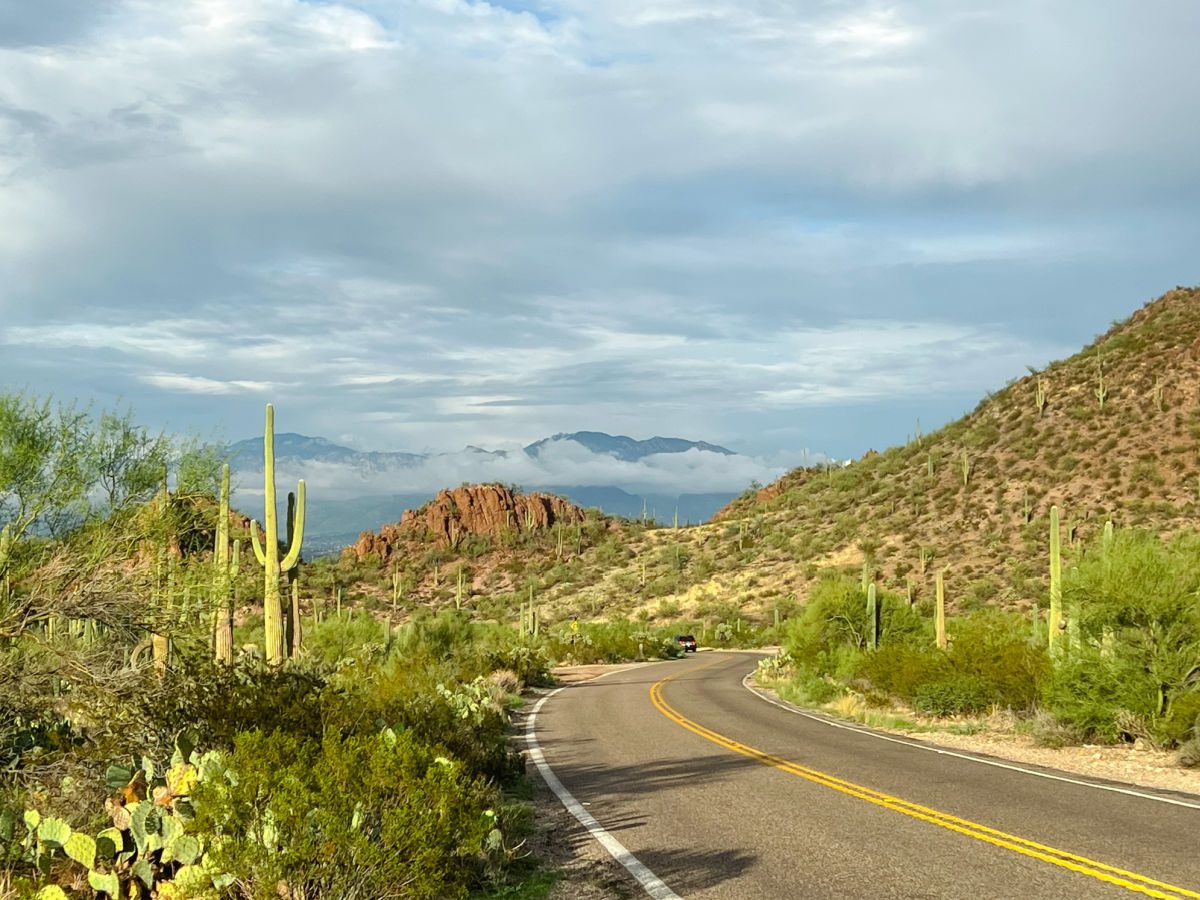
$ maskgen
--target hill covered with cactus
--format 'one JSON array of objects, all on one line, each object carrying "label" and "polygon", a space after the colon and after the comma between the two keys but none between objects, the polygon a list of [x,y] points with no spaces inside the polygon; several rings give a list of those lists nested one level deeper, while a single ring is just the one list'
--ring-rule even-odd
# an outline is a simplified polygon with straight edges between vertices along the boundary
[{"label": "hill covered with cactus", "polygon": [[1073,543],[1090,538],[1110,517],[1119,526],[1148,526],[1166,533],[1195,521],[1200,504],[1200,290],[1180,288],[1154,300],[1075,355],[1011,383],[986,397],[973,412],[933,433],[913,436],[908,443],[839,468],[797,469],[757,493],[741,497],[717,516],[724,523],[747,522],[782,553],[764,547],[763,563],[777,566],[783,556],[793,556],[798,568],[868,564],[897,590],[928,594],[934,569],[947,567],[957,600],[1022,605],[1043,594],[1049,510],[1056,503],[1062,510],[1065,535]]},{"label": "hill covered with cactus", "polygon": [[604,572],[583,586],[556,585],[548,591],[565,610],[582,613],[594,608],[645,609],[653,616],[688,615],[719,618],[734,610],[762,618],[801,602],[820,571],[839,568],[859,572],[866,565],[887,589],[931,599],[936,571],[944,570],[950,609],[992,604],[1024,609],[1046,596],[1050,507],[1060,506],[1065,548],[1089,539],[1111,518],[1118,526],[1147,526],[1166,534],[1193,523],[1200,512],[1200,289],[1178,288],[1154,300],[1075,355],[1014,381],[985,397],[974,411],[930,434],[915,434],[907,443],[844,465],[795,469],[770,486],[736,499],[710,524],[693,528],[645,530],[632,537],[621,560],[593,560]]},{"label": "hill covered with cactus", "polygon": [[562,548],[555,528],[529,532],[518,540],[469,540],[456,547],[410,540],[397,556],[371,562],[362,553],[341,565],[360,593],[385,601],[387,572],[399,568],[421,601],[444,606],[457,592],[456,571],[466,570],[470,595],[500,616],[532,587],[548,620],[639,613],[664,621],[682,616],[715,622],[741,615],[766,621],[799,605],[822,570],[862,571],[865,563],[883,588],[930,600],[937,571],[943,571],[951,611],[986,604],[1026,609],[1047,595],[1050,507],[1060,507],[1065,550],[1094,536],[1110,518],[1118,526],[1146,526],[1168,534],[1200,516],[1200,289],[1178,289],[1154,300],[1073,356],[1012,382],[984,398],[973,412],[930,434],[915,434],[907,443],[844,465],[795,469],[776,482],[731,504],[710,524],[692,527],[653,527],[605,517],[557,526],[567,534]]}]

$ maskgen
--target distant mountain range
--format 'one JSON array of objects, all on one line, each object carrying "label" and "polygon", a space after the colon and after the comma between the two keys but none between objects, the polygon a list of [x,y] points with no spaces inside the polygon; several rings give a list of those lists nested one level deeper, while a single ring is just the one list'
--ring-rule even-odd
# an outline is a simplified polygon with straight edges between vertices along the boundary
[{"label": "distant mountain range", "polygon": [[[313,553],[332,552],[356,539],[360,533],[398,520],[405,509],[416,508],[432,498],[438,490],[463,482],[496,481],[559,494],[584,507],[597,507],[607,514],[672,522],[677,512],[680,523],[703,523],[747,487],[757,471],[743,479],[735,464],[745,462],[753,469],[757,463],[713,443],[658,436],[643,440],[597,432],[560,433],[513,451],[487,450],[472,445],[452,453],[416,453],[393,451],[356,451],[323,438],[290,433],[276,434],[274,447],[281,504],[292,480],[303,476],[310,484],[305,543]],[[237,442],[227,449],[244,496],[255,491],[263,466],[263,439],[256,438]],[[688,484],[706,485],[713,482],[739,490],[685,490]]]},{"label": "distant mountain range", "polygon": [[625,461],[637,461],[647,456],[664,453],[681,453],[692,449],[732,456],[734,452],[723,447],[701,441],[697,442],[677,438],[655,437],[645,440],[636,440],[622,435],[614,436],[599,432],[582,431],[573,433],[562,433],[540,440],[525,447],[523,452],[537,458],[547,446],[560,442],[569,441],[584,446],[593,453],[609,455]]},{"label": "distant mountain range", "polygon": [[[294,433],[283,433],[275,435],[274,448],[277,463],[286,460],[333,463],[372,469],[384,469],[397,466],[413,466],[436,457],[466,454],[475,454],[505,458],[510,456],[509,450],[492,451],[469,445],[457,454],[438,453],[422,454],[399,451],[357,451],[334,443],[322,437],[311,437]],[[582,431],[573,433],[560,433],[525,446],[521,452],[532,458],[538,458],[551,446],[565,442],[575,443],[596,454],[601,454],[625,461],[634,462],[656,454],[685,452],[691,449],[734,457],[734,451],[707,442],[661,437],[639,440],[621,435],[614,436],[599,432]],[[246,470],[262,468],[263,438],[254,438],[237,442],[229,447],[232,468]]]}]

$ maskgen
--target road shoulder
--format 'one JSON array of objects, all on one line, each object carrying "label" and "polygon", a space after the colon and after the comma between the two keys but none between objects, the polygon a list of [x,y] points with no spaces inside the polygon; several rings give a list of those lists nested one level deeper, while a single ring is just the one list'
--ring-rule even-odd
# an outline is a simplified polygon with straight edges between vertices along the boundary
[{"label": "road shoulder", "polygon": [[752,678],[744,682],[748,690],[781,706],[825,720],[841,722],[867,732],[874,732],[905,739],[935,748],[1004,761],[1104,783],[1178,793],[1200,802],[1200,770],[1185,769],[1176,764],[1173,753],[1123,746],[1086,745],[1057,748],[1037,747],[1029,736],[1003,733],[956,734],[939,731],[914,731],[866,725],[834,716],[829,711],[803,708],[783,699],[773,689],[754,683]]}]

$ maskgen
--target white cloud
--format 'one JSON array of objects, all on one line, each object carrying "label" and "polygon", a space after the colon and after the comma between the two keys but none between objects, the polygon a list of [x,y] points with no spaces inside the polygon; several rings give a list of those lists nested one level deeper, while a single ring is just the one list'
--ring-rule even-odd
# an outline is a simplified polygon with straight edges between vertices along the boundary
[{"label": "white cloud", "polygon": [[209,395],[219,395],[243,392],[265,393],[277,388],[273,383],[236,380],[224,381],[204,377],[170,373],[153,373],[139,376],[140,380],[147,384],[165,391]]},{"label": "white cloud", "polygon": [[[919,385],[934,418],[1050,356],[1065,352],[1159,289],[1197,279],[1200,93],[1190,58],[1200,10],[1191,0],[1145,4],[889,2],[783,3],[773,0],[545,0],[535,5],[460,1],[110,0],[101,14],[64,15],[65,0],[17,4],[0,39],[0,328],[5,378],[70,394],[124,395],[152,419],[221,422],[236,436],[255,427],[261,392],[297,410],[308,433],[357,433],[374,446],[449,446],[576,429],[661,430],[720,441],[835,444],[850,426],[800,415],[832,405],[877,404],[881,420]],[[812,420],[831,433],[807,435]]]},{"label": "white cloud", "polygon": [[[357,467],[325,462],[279,462],[276,475],[280,485],[304,478],[311,491],[333,500],[362,496],[430,492],[464,483],[495,482],[518,484],[529,489],[544,487],[615,486],[633,492],[673,494],[716,492],[740,493],[754,481],[766,484],[803,461],[818,462],[822,457],[800,451],[775,459],[722,455],[698,450],[651,455],[634,462],[594,453],[574,442],[557,442],[547,445],[536,458],[515,449],[503,457],[467,451],[435,455],[415,465],[385,468]],[[256,491],[254,478],[246,477],[243,492],[251,495]]]}]

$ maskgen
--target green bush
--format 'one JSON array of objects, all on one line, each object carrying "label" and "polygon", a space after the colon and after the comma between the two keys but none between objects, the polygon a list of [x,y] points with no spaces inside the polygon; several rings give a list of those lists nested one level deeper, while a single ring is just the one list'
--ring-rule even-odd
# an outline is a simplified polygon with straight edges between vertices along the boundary
[{"label": "green bush", "polygon": [[[1125,736],[1143,736],[1163,746],[1172,746],[1186,738],[1191,711],[1200,706],[1196,695],[1200,688],[1200,608],[1195,599],[1200,592],[1200,534],[1187,532],[1166,543],[1149,530],[1119,530],[1109,548],[1099,540],[1089,547],[1064,579],[1064,603],[1077,622],[1077,641],[1065,649],[1043,691],[1043,702],[1050,711],[1089,738],[1113,740]],[[1145,735],[1131,735],[1119,718],[1143,721]]]},{"label": "green bush", "polygon": [[981,678],[967,675],[956,675],[942,680],[928,682],[919,686],[914,693],[914,706],[917,710],[932,715],[941,716],[962,715],[982,712],[990,708],[994,701],[994,689]]},{"label": "green bush", "polygon": [[337,689],[328,686],[327,677],[315,669],[292,664],[284,667],[270,667],[258,661],[244,659],[232,666],[216,665],[206,658],[182,660],[160,681],[147,674],[141,691],[118,702],[124,708],[111,713],[128,721],[126,739],[158,756],[169,753],[177,734],[185,729],[194,733],[198,745],[214,749],[230,749],[238,732],[253,730],[268,732],[280,731],[318,739],[323,733],[332,695]]},{"label": "green bush", "polygon": [[1156,698],[1154,681],[1135,655],[1125,652],[1113,657],[1105,657],[1098,649],[1088,647],[1073,650],[1054,666],[1043,687],[1043,702],[1047,709],[1063,724],[1088,740],[1115,741],[1123,736],[1117,718],[1122,712],[1151,721],[1155,720]]},{"label": "green bush", "polygon": [[510,747],[507,737],[508,719],[499,690],[481,702],[476,715],[465,716],[445,694],[479,681],[479,677],[466,679],[452,664],[422,659],[408,660],[394,658],[379,666],[366,666],[344,669],[337,677],[343,691],[336,697],[336,709],[329,712],[328,721],[345,732],[369,732],[383,724],[411,732],[423,742],[457,757],[473,771],[498,780],[509,780],[523,771],[523,758]]},{"label": "green bush", "polygon": [[490,854],[502,854],[506,841],[497,826],[498,794],[454,759],[441,756],[421,744],[412,733],[387,731],[380,734],[345,737],[330,732],[322,741],[307,741],[290,734],[253,732],[238,735],[226,762],[237,783],[201,784],[194,793],[195,817],[188,830],[203,837],[215,868],[234,875],[252,898],[278,898],[281,881],[292,896],[441,898],[462,896],[484,879]]},{"label": "green bush", "polygon": [[958,676],[974,678],[986,685],[992,697],[991,702],[1016,711],[1031,711],[1037,702],[1039,686],[1050,671],[1049,659],[1044,649],[1030,645],[1028,637],[1028,624],[1022,615],[985,608],[972,614],[950,619],[948,625],[951,641],[947,656],[948,668]]},{"label": "green bush", "polygon": [[934,647],[917,647],[905,644],[884,644],[877,652],[860,654],[855,671],[856,676],[866,679],[875,688],[908,703],[913,703],[919,686],[946,677],[952,670],[948,656]]}]

